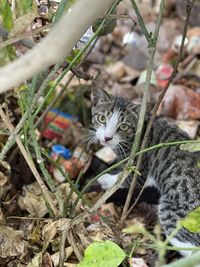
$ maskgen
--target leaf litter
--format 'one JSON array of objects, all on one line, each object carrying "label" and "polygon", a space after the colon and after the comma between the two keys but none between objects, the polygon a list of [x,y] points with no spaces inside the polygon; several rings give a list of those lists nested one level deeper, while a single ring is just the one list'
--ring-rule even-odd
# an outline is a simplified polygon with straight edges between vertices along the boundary
[{"label": "leaf litter", "polygon": [[[65,76],[62,82],[57,86],[55,94],[48,104],[65,88],[65,93],[47,113],[42,123],[38,128],[38,139],[43,149],[47,151],[48,157],[44,161],[46,168],[54,178],[53,183],[60,195],[63,203],[60,207],[62,215],[60,218],[51,218],[42,191],[16,147],[8,154],[6,160],[0,167],[0,194],[1,200],[0,223],[0,266],[27,266],[31,267],[44,266],[59,266],[61,241],[75,216],[87,210],[103,194],[98,184],[94,182],[89,188],[81,192],[82,188],[97,174],[104,170],[112,164],[113,155],[108,151],[101,152],[101,148],[94,144],[90,150],[85,149],[88,142],[85,130],[91,124],[90,105],[90,90],[91,80],[85,80],[75,76],[66,88],[66,84],[73,73],[69,72]],[[125,234],[122,229],[133,225],[138,227],[141,225],[152,233],[154,228],[158,223],[156,217],[156,206],[144,203],[138,203],[122,227],[119,222],[122,206],[117,205],[119,195],[116,201],[105,203],[101,208],[67,233],[63,248],[63,258],[64,266],[107,266],[112,267],[119,266],[123,259],[125,266],[143,267],[154,266],[157,259],[157,254],[151,246],[152,240],[140,233]],[[94,77],[99,74],[101,82],[105,89],[109,89],[115,95],[124,97],[137,103],[141,101],[147,58],[147,45],[140,28],[134,24],[132,19],[136,20],[135,14],[129,3],[125,1],[118,6],[118,15],[117,24],[110,25],[109,32],[100,37],[92,51],[82,66],[80,70]],[[199,138],[200,102],[200,83],[198,75],[200,66],[199,55],[200,29],[194,15],[188,33],[183,57],[175,82],[171,86],[162,103],[158,113],[187,132],[191,138]],[[167,74],[171,69],[177,56],[177,38],[181,35],[182,21],[182,10],[181,1],[169,1],[163,21],[159,38],[153,78],[151,82],[150,95],[150,100],[155,101],[169,77]],[[42,15],[37,17],[34,9],[17,19],[10,34],[14,36],[51,23],[51,17],[59,5],[56,1],[50,1],[50,8],[45,1],[39,1],[39,11]],[[138,4],[147,27],[151,31],[155,28],[158,0],[153,8],[150,1],[145,0]],[[7,102],[9,117],[15,126],[21,117],[18,102],[21,93],[19,87],[16,91],[8,93]],[[56,144],[60,144],[71,151],[72,156],[68,158],[51,149]],[[183,220],[183,225],[195,231],[196,227],[193,223],[193,217],[197,216],[199,211],[192,211],[188,219]],[[0,144],[2,149],[7,139],[8,132],[4,124],[0,121]],[[13,44],[18,55],[24,54],[28,48],[23,44]],[[30,38],[34,45],[45,35],[46,30]],[[182,149],[199,150],[198,146],[186,145]],[[52,202],[57,206],[57,200],[51,191]],[[128,15],[133,19],[121,18],[119,14]],[[176,260],[178,256],[165,258],[167,261]],[[31,149],[33,161],[38,163]],[[79,265],[79,257],[85,257]],[[1,104],[6,100],[0,96]],[[4,62],[11,59],[4,57]],[[32,26],[27,26],[32,20]],[[130,257],[124,260],[126,254]]]}]

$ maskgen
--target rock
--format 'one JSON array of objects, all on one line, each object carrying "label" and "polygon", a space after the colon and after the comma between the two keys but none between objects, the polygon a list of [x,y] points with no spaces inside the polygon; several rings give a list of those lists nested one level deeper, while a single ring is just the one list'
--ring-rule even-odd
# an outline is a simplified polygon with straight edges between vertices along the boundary
[{"label": "rock", "polygon": [[109,74],[113,77],[119,80],[120,78],[124,77],[126,73],[126,69],[123,63],[124,62],[119,61],[107,67],[107,69],[106,69]]},{"label": "rock", "polygon": [[122,62],[126,65],[135,69],[136,70],[141,71],[147,68],[147,62],[148,58],[146,54],[139,48],[128,45],[127,47],[127,51],[128,51],[126,55],[122,60]]},{"label": "rock", "polygon": [[131,100],[137,97],[137,94],[134,89],[134,85],[133,87],[130,83],[121,84],[115,83],[112,88],[111,90],[114,95],[117,96],[122,97],[126,99]]},{"label": "rock", "polygon": [[[200,2],[198,1],[196,1],[192,9],[189,21],[191,26],[199,26],[200,24]],[[181,18],[182,18],[186,16],[186,8],[185,10],[186,4],[186,0],[176,0],[176,7],[177,15]]]}]

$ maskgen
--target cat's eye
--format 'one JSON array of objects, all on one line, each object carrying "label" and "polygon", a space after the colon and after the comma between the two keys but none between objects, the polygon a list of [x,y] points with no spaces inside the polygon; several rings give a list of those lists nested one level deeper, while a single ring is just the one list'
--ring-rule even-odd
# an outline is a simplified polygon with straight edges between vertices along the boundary
[{"label": "cat's eye", "polygon": [[130,127],[128,124],[124,123],[120,125],[119,128],[121,131],[127,131]]},{"label": "cat's eye", "polygon": [[100,115],[97,115],[97,121],[102,124],[105,124],[106,122],[106,116],[102,114],[98,114]]}]

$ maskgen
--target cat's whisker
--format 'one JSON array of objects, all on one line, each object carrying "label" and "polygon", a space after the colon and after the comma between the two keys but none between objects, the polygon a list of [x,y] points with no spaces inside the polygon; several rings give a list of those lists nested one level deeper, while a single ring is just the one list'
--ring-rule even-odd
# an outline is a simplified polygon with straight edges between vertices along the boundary
[{"label": "cat's whisker", "polygon": [[126,154],[124,149],[120,143],[118,145],[122,152],[124,156],[124,158],[126,158]]},{"label": "cat's whisker", "polygon": [[96,136],[93,136],[88,142],[87,149],[89,149],[89,148],[93,143],[97,142]]},{"label": "cat's whisker", "polygon": [[130,150],[131,150],[131,146],[129,146],[129,145],[124,142],[126,141],[122,141],[119,143],[123,146],[124,146]]},{"label": "cat's whisker", "polygon": [[85,134],[85,139],[84,137],[86,143],[87,142],[91,140],[89,139],[96,138],[95,131],[93,130],[88,130],[87,134]]}]

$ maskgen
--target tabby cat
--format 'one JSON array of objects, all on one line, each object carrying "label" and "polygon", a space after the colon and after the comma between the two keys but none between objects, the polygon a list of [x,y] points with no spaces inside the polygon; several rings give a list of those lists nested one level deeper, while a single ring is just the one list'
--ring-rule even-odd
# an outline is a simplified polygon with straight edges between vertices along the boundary
[{"label": "tabby cat", "polygon": [[[140,171],[141,175],[138,181],[138,187],[141,187],[147,178],[146,188],[153,187],[159,191],[160,196],[158,210],[158,217],[166,235],[169,236],[172,231],[176,228],[177,221],[185,217],[192,210],[200,205],[200,171],[197,164],[200,159],[200,152],[192,153],[181,150],[179,145],[177,145],[153,150],[144,154],[143,161]],[[108,146],[112,148],[118,156],[119,160],[129,155],[134,138],[137,124],[140,107],[122,98],[111,96],[103,90],[94,88],[92,94],[92,117],[93,125],[95,130],[93,140],[98,141],[104,146]],[[172,125],[162,118],[157,117],[155,120],[148,138],[147,146],[149,147],[161,143],[189,139],[188,135],[182,131],[177,126]],[[170,241],[172,245],[182,248],[200,246],[200,233],[191,233],[186,228],[182,228]],[[118,173],[112,174],[108,173],[100,177],[98,181],[104,190],[112,186],[117,180]],[[131,178],[129,176],[121,187],[126,188],[130,187]],[[192,250],[181,250],[180,253],[185,256],[191,254]],[[145,127],[148,121],[150,115],[147,114],[144,126]]]}]

